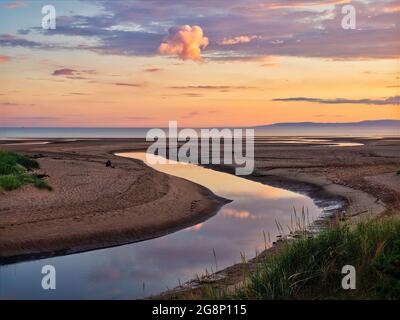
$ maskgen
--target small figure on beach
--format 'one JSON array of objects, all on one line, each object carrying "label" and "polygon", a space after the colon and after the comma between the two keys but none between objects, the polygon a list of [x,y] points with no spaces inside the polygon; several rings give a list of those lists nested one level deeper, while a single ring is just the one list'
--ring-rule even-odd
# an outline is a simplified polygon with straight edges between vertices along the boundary
[{"label": "small figure on beach", "polygon": [[114,167],[112,164],[111,160],[107,160],[105,164],[106,164],[106,168],[107,167],[115,168]]}]

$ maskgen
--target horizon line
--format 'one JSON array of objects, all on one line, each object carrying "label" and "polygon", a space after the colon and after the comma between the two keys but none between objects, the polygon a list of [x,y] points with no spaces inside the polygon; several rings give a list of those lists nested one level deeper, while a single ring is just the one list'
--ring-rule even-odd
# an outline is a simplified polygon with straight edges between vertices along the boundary
[{"label": "horizon line", "polygon": [[[366,122],[392,121],[400,121],[400,119],[376,119],[372,120],[367,120],[340,122],[321,122],[309,121],[287,122],[277,122],[266,124],[235,126],[228,126],[230,125],[222,126],[214,126],[194,127],[182,126],[182,128],[204,129],[213,128],[254,128],[266,126],[270,126],[282,124],[339,124],[354,124]],[[31,129],[39,128],[46,129],[137,129],[160,128],[164,129],[169,127],[167,126],[128,126],[130,127],[124,126],[0,126],[0,130],[3,129],[24,129],[22,128]]]}]

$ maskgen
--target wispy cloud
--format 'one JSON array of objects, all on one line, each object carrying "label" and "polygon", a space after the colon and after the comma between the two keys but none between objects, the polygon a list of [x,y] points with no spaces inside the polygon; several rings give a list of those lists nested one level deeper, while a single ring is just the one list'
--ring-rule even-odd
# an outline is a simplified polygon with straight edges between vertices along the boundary
[{"label": "wispy cloud", "polygon": [[396,96],[383,99],[347,99],[343,98],[329,99],[313,98],[301,97],[283,98],[279,98],[273,99],[273,101],[288,102],[307,102],[325,104],[356,104],[379,105],[396,105],[400,103],[400,96]]},{"label": "wispy cloud", "polygon": [[187,92],[189,93],[184,93],[181,95],[191,98],[199,98],[204,97],[204,95],[199,93]]},{"label": "wispy cloud", "polygon": [[128,116],[130,117],[125,117],[126,119],[133,120],[141,121],[142,120],[150,120],[154,119],[154,118],[146,116]]},{"label": "wispy cloud", "polygon": [[27,103],[20,103],[5,101],[7,102],[0,102],[0,106],[9,107],[28,106],[35,106],[35,104]]},{"label": "wispy cloud", "polygon": [[87,93],[75,92],[71,92],[67,95],[80,96],[85,96],[89,94]]},{"label": "wispy cloud", "polygon": [[26,2],[21,0],[17,0],[17,1],[8,2],[1,4],[0,3],[0,7],[7,9],[15,9],[28,6]]},{"label": "wispy cloud", "polygon": [[5,47],[17,47],[38,48],[44,48],[48,46],[35,41],[32,41],[9,34],[1,34],[0,37],[0,46]]},{"label": "wispy cloud", "polygon": [[54,70],[51,75],[54,76],[61,76],[74,80],[83,80],[88,79],[87,76],[96,74],[96,70],[78,70],[70,68],[60,68],[55,70]]},{"label": "wispy cloud", "polygon": [[142,87],[145,85],[141,83],[126,83],[118,82],[113,84],[117,86],[122,86],[135,87],[137,88]]},{"label": "wispy cloud", "polygon": [[199,115],[199,112],[195,111],[193,111],[188,113],[187,113],[180,118],[185,119],[189,119],[195,117]]},{"label": "wispy cloud", "polygon": [[57,69],[53,71],[52,75],[55,76],[70,76],[78,74],[78,71],[73,69],[67,68],[60,68],[62,69]]},{"label": "wispy cloud", "polygon": [[240,86],[220,85],[190,85],[188,86],[174,86],[170,87],[171,89],[184,90],[210,90],[225,91],[238,90],[253,89],[256,87],[246,86]]},{"label": "wispy cloud", "polygon": [[238,44],[249,43],[253,40],[258,38],[260,37],[253,35],[254,36],[242,35],[240,36],[236,36],[232,38],[224,38],[220,43],[220,44],[225,45],[234,45]]},{"label": "wispy cloud", "polygon": [[294,9],[303,8],[318,7],[330,5],[333,5],[349,3],[349,0],[323,0],[318,1],[310,0],[308,1],[300,0],[284,1],[280,0],[282,1],[271,1],[260,4],[260,8],[271,10],[286,9]]},{"label": "wispy cloud", "polygon": [[158,72],[163,70],[161,68],[157,68],[155,67],[153,68],[147,68],[143,71],[147,72],[152,73]]},{"label": "wispy cloud", "polygon": [[63,118],[61,117],[43,116],[16,116],[12,117],[6,117],[5,120],[28,120],[33,121],[38,120],[36,121],[47,120],[58,120]]}]

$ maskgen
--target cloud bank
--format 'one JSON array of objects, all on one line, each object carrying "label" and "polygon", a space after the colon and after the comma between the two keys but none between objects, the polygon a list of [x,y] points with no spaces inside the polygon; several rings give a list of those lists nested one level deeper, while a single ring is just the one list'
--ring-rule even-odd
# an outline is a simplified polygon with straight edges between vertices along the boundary
[{"label": "cloud bank", "polygon": [[400,96],[396,96],[383,99],[345,99],[343,98],[329,99],[311,98],[303,97],[281,98],[273,99],[273,101],[287,102],[294,101],[302,101],[314,103],[327,104],[356,104],[379,105],[395,105],[400,103]]},{"label": "cloud bank", "polygon": [[[65,49],[89,50],[97,53],[130,56],[155,56],[158,47],[166,54],[172,54],[182,59],[200,59],[202,49],[207,48],[207,60],[249,60],[264,56],[282,56],[313,57],[335,59],[391,59],[399,57],[400,44],[398,19],[399,7],[399,0],[351,0],[357,11],[357,30],[345,30],[341,27],[342,7],[348,0],[203,0],[168,1],[162,0],[112,1],[103,0],[93,1],[81,0],[87,4],[93,6],[94,15],[72,13],[57,17],[57,29],[49,31],[37,26],[24,26],[24,30],[16,30],[14,34],[0,35],[0,47],[22,47],[42,49]],[[166,40],[163,41],[169,27],[189,24],[193,26],[200,26],[206,30],[208,40],[199,40],[202,45],[190,46],[186,36],[191,39],[192,33],[187,31],[179,32],[182,27],[173,28]],[[72,41],[67,45],[63,42],[51,42],[59,37],[68,37]],[[21,19],[25,19],[21,12]]]},{"label": "cloud bank", "polygon": [[202,28],[197,26],[184,25],[177,28],[169,28],[169,34],[165,41],[159,47],[159,52],[162,54],[174,55],[178,56],[181,60],[189,60],[198,61],[202,60],[201,51],[207,47],[209,43],[208,38],[204,36]]}]

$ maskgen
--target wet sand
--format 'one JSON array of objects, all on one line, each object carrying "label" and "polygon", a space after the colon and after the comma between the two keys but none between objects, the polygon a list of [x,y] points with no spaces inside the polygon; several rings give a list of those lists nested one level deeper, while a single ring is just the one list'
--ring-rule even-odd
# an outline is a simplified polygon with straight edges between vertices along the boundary
[{"label": "wet sand", "polygon": [[[36,189],[30,186],[14,191],[0,194],[0,262],[5,263],[52,255],[72,253],[138,241],[160,236],[200,222],[215,214],[226,201],[214,195],[208,190],[191,182],[159,173],[137,161],[113,156],[114,151],[144,151],[147,144],[141,139],[102,139],[100,140],[68,141],[53,140],[51,144],[31,145],[7,145],[13,141],[2,141],[0,147],[30,155],[42,153],[44,157],[38,159],[41,165],[39,172],[48,175],[47,180],[55,190],[51,192]],[[288,144],[272,145],[259,138],[256,143],[256,170],[248,178],[274,186],[305,193],[315,199],[324,200],[340,199],[346,203],[345,215],[349,219],[390,214],[399,208],[399,194],[400,176],[395,174],[400,168],[400,141],[369,139],[347,139],[343,140],[364,143],[362,147],[335,147],[324,145],[300,145]],[[234,168],[227,166],[214,166],[215,169],[229,171]],[[111,160],[114,168],[104,166],[107,160]],[[338,143],[344,139],[334,138]]]}]

